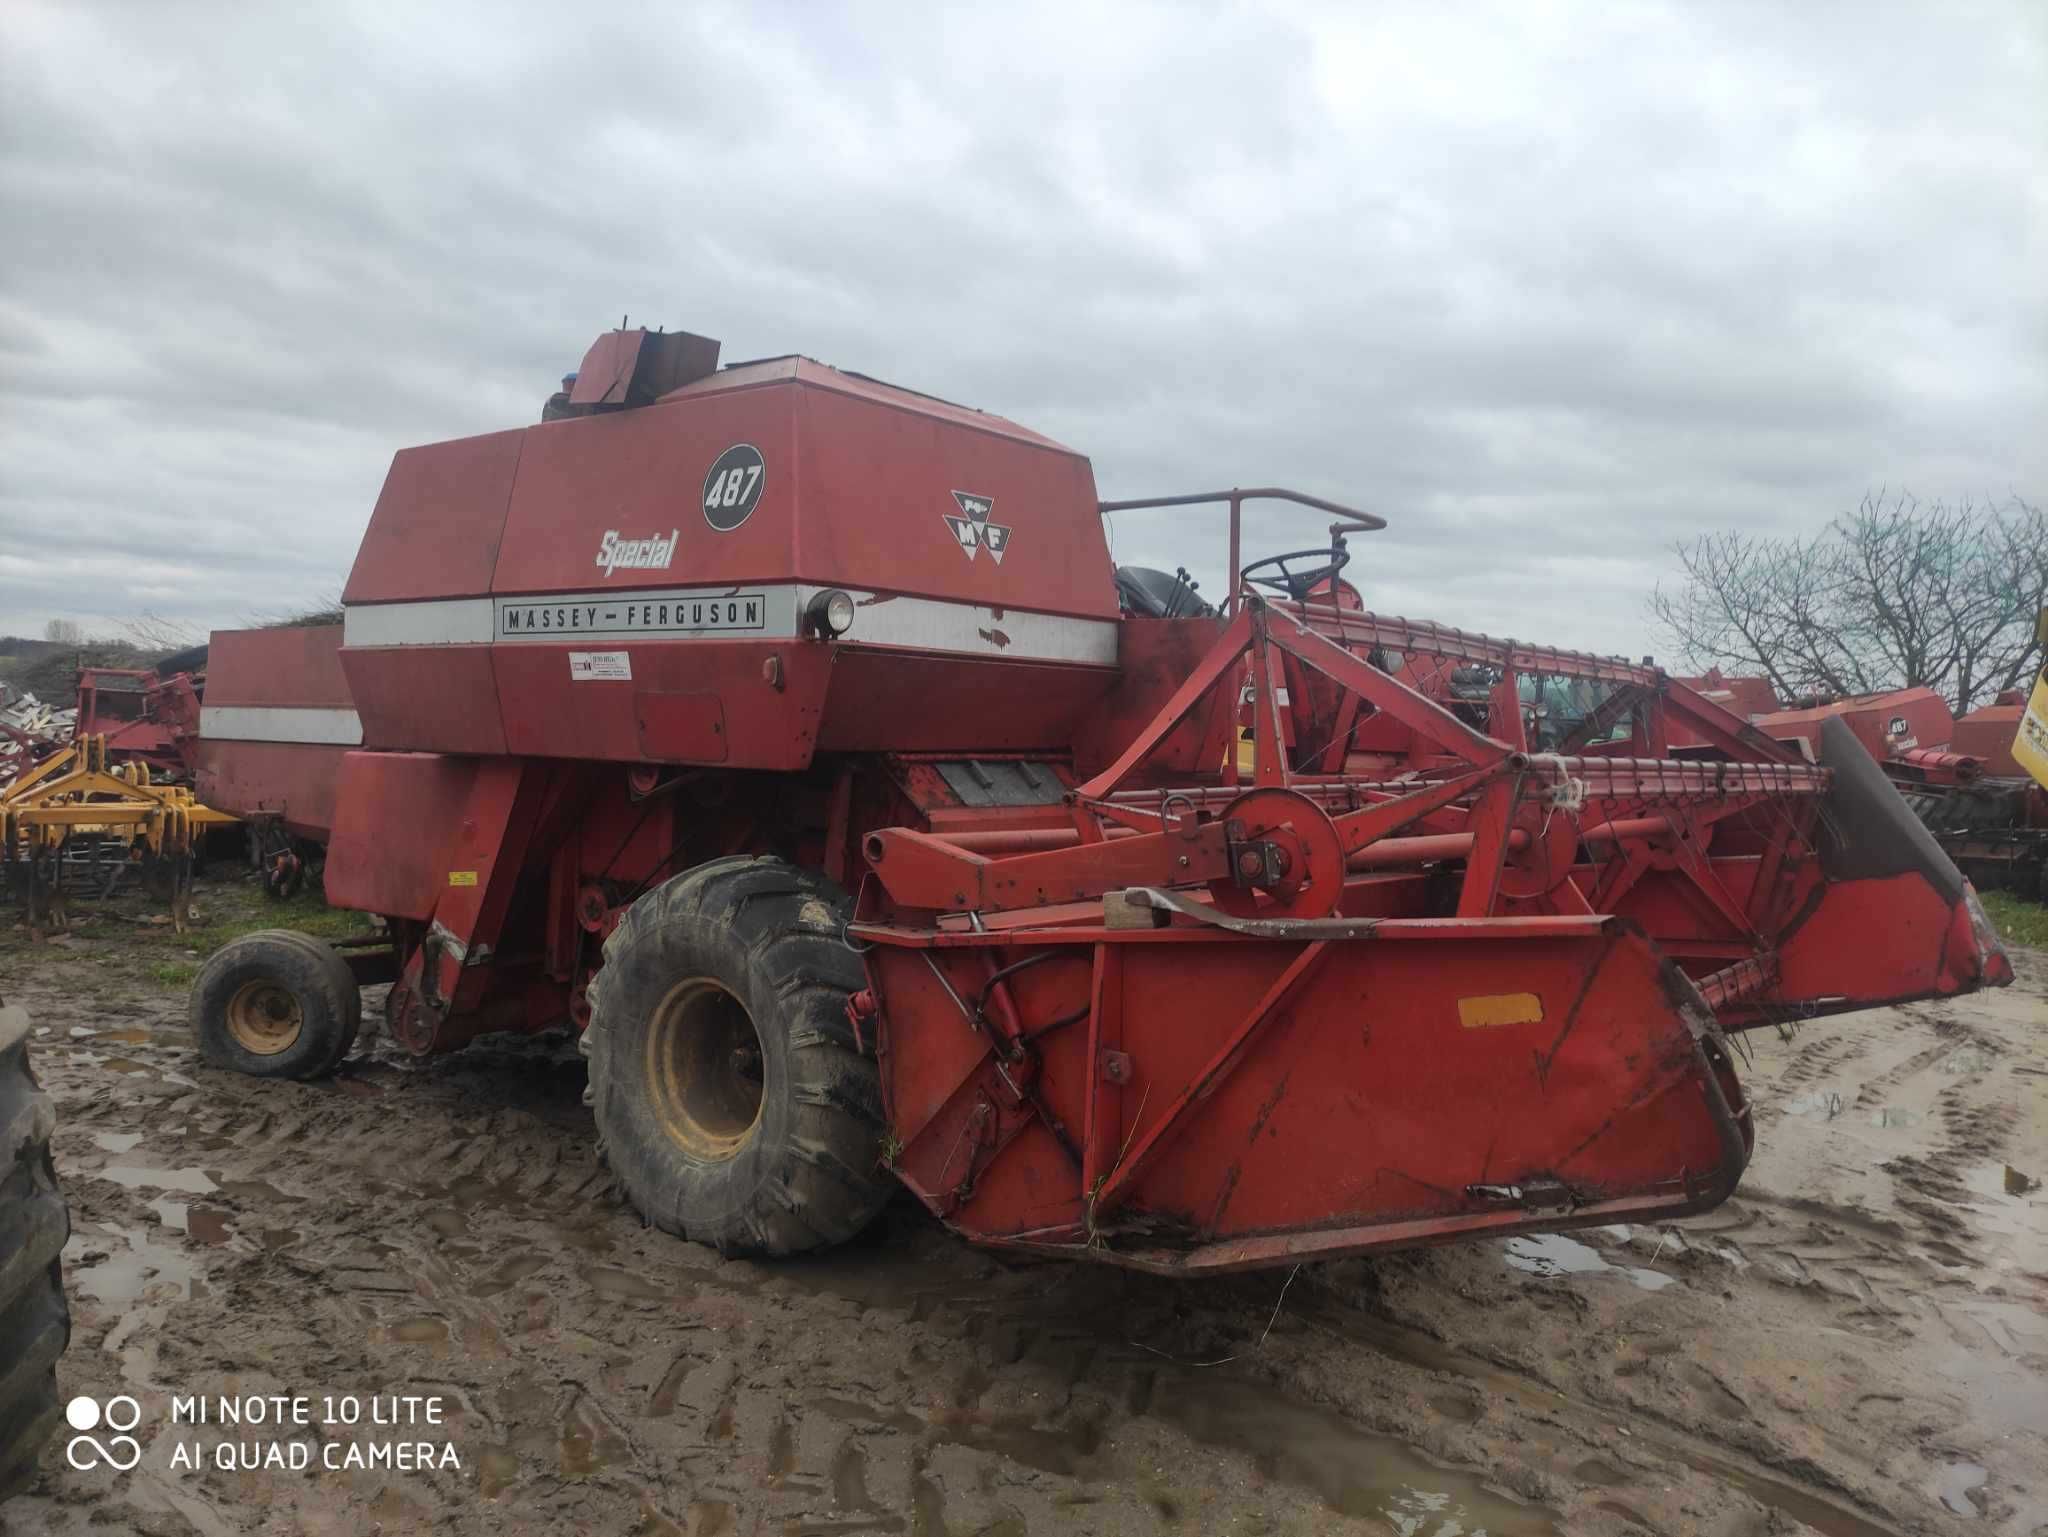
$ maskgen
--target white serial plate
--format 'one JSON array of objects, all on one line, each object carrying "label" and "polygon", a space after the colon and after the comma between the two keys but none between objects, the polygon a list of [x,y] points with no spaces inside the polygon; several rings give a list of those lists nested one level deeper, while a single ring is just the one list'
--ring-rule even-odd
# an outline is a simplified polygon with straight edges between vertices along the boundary
[{"label": "white serial plate", "polygon": [[630,681],[632,677],[629,653],[624,651],[606,651],[592,652],[570,651],[568,655],[571,678],[576,681],[597,680],[617,680]]}]

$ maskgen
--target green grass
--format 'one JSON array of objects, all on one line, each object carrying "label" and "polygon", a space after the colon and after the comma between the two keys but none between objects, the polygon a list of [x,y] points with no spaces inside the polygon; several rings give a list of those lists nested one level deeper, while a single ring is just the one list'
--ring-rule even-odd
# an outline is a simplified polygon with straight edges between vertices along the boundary
[{"label": "green grass", "polygon": [[2002,939],[2009,943],[2048,950],[2048,907],[2001,891],[1981,892],[1982,905]]},{"label": "green grass", "polygon": [[180,935],[168,921],[168,905],[135,886],[106,903],[79,901],[72,906],[73,927],[70,943],[34,943],[11,911],[0,917],[0,993],[11,975],[32,973],[47,982],[93,997],[185,992],[208,956],[233,939],[256,930],[285,928],[332,940],[372,931],[366,915],[328,908],[317,893],[306,891],[284,902],[268,898],[254,878],[203,879],[194,893],[195,927]]},{"label": "green grass", "polygon": [[368,932],[371,926],[364,914],[331,908],[316,894],[305,890],[288,900],[278,901],[265,897],[253,881],[243,885],[213,888],[194,897],[201,923],[180,936],[163,929],[153,936],[183,949],[195,949],[205,956],[241,935],[265,929],[286,928],[329,939]]}]

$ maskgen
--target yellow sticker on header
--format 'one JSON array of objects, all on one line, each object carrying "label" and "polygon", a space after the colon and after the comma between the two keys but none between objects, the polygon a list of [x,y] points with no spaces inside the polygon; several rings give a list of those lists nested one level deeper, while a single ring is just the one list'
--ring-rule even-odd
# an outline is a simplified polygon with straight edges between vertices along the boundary
[{"label": "yellow sticker on header", "polygon": [[2048,788],[2048,667],[2045,667],[2032,692],[2031,700],[2021,719],[2012,751],[2015,760],[2043,786]]},{"label": "yellow sticker on header", "polygon": [[458,870],[449,872],[448,883],[451,887],[475,887],[478,883],[478,872],[474,870]]},{"label": "yellow sticker on header", "polygon": [[1544,1017],[1541,1002],[1537,994],[1524,992],[1494,995],[1477,995],[1462,997],[1457,1001],[1461,1023],[1466,1028],[1480,1028],[1520,1024],[1540,1023]]}]

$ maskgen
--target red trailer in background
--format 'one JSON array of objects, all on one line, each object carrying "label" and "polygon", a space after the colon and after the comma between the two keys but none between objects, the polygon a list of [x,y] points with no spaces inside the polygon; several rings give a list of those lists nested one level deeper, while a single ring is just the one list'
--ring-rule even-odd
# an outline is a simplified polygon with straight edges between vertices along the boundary
[{"label": "red trailer in background", "polygon": [[[1967,887],[1839,721],[1822,725],[1813,763],[1653,668],[1368,613],[1346,600],[1347,533],[1382,520],[1277,488],[1157,500],[1228,503],[1232,580],[1220,613],[1183,601],[1176,578],[1112,569],[1089,461],[1015,423],[794,357],[715,369],[715,342],[626,331],[602,338],[544,424],[399,453],[346,586],[343,631],[220,638],[202,761],[210,795],[327,838],[327,899],[383,918],[389,953],[346,960],[303,935],[251,935],[212,957],[193,986],[193,1024],[210,1059],[270,1077],[327,1072],[350,1050],[365,976],[390,976],[389,1029],[406,1050],[440,1053],[491,1030],[577,1029],[605,1157],[648,1221],[730,1251],[785,1254],[842,1240],[867,1222],[896,1178],[972,1239],[1177,1272],[1263,1265],[1450,1238],[1701,1211],[1733,1190],[1754,1137],[1727,1032],[2007,982],[2011,970]],[[1245,503],[1303,501],[1342,518],[1328,546],[1239,564]],[[1550,679],[1587,686],[1598,700],[1571,728],[1534,737],[1523,699]],[[1250,752],[1232,750],[1241,701],[1251,708]],[[1680,735],[1713,756],[1674,758]]]}]

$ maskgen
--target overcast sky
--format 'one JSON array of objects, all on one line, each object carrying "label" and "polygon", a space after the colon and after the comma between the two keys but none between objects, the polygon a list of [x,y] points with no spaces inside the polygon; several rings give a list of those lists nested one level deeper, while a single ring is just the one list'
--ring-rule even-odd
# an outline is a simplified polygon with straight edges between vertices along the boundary
[{"label": "overcast sky", "polygon": [[[552,382],[621,313],[722,338],[727,360],[796,351],[1011,416],[1090,455],[1104,497],[1278,481],[1380,511],[1393,528],[1359,542],[1355,575],[1373,607],[1600,651],[1653,650],[1642,605],[1675,537],[1713,527],[1816,529],[1871,488],[2048,499],[2048,6],[1719,4],[1163,8],[505,5],[7,5],[0,58],[0,630],[38,634],[53,616],[111,633],[145,610],[202,630],[336,594],[395,448],[531,421]],[[1143,514],[1116,520],[1117,558],[1221,573],[1221,534]],[[1321,542],[1317,518],[1274,516],[1249,543],[1268,551]]]}]

